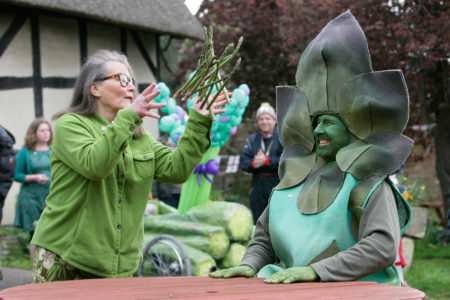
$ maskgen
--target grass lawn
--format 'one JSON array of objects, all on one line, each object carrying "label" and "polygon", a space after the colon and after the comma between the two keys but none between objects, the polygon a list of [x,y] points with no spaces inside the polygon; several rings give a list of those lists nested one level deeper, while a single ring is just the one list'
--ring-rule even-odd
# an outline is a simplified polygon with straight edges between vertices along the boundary
[{"label": "grass lawn", "polygon": [[439,300],[450,299],[450,246],[444,247],[436,242],[435,238],[437,229],[436,227],[432,227],[427,233],[426,237],[423,239],[418,239],[414,241],[415,249],[412,263],[410,268],[405,274],[405,279],[410,286],[425,292],[428,300]]},{"label": "grass lawn", "polygon": [[29,254],[27,245],[29,237],[29,233],[23,230],[10,226],[1,226],[0,229],[1,253],[1,265],[4,266],[13,268],[30,269],[30,271],[32,267],[32,263]]}]

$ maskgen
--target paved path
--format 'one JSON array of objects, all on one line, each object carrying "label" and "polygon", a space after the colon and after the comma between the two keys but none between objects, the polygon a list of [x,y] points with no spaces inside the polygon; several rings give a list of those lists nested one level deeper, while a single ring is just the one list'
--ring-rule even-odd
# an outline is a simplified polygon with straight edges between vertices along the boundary
[{"label": "paved path", "polygon": [[31,283],[31,280],[32,274],[31,270],[27,270],[15,268],[2,267],[3,279],[4,280],[0,280],[0,290],[15,286]]}]

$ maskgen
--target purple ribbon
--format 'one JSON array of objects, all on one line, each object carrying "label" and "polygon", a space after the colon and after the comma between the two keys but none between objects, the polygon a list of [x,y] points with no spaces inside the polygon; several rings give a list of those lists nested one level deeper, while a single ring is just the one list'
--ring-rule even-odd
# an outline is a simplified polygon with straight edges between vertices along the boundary
[{"label": "purple ribbon", "polygon": [[212,184],[214,183],[211,178],[208,177],[208,175],[216,175],[219,171],[219,165],[217,161],[213,159],[211,159],[205,164],[198,164],[194,171],[194,174],[198,174],[197,179],[198,186],[201,186],[201,175],[202,175]]}]

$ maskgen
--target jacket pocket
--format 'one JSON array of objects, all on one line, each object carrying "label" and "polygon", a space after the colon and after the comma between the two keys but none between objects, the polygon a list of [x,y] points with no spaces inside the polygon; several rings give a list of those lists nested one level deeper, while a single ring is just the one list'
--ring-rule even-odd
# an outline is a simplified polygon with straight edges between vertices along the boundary
[{"label": "jacket pocket", "polygon": [[144,153],[139,153],[133,154],[133,162],[137,175],[143,178],[146,178],[154,175],[154,153],[152,152],[142,152]]}]

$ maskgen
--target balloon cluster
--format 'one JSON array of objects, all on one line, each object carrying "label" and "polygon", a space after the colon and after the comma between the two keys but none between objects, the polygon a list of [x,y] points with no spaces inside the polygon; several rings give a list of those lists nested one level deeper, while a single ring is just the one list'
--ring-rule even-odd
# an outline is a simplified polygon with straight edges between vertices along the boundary
[{"label": "balloon cluster", "polygon": [[[241,123],[243,114],[249,102],[249,98],[250,90],[247,84],[242,84],[232,91],[231,102],[224,106],[225,113],[218,115],[216,119],[213,123],[211,139],[212,139],[212,146],[223,146],[228,141],[229,137],[235,134],[237,130],[237,126]],[[160,94],[153,100],[157,103],[165,103],[166,107],[159,109],[163,112],[169,114],[160,119],[159,124],[159,129],[163,132],[168,132],[173,142],[177,144],[185,129],[187,119],[187,115],[181,106],[177,105],[176,100],[170,97],[170,90],[165,83],[160,82],[155,89],[160,89]],[[187,99],[187,108],[190,110],[198,94],[194,94],[192,97]],[[213,93],[217,92],[213,90]]]}]

